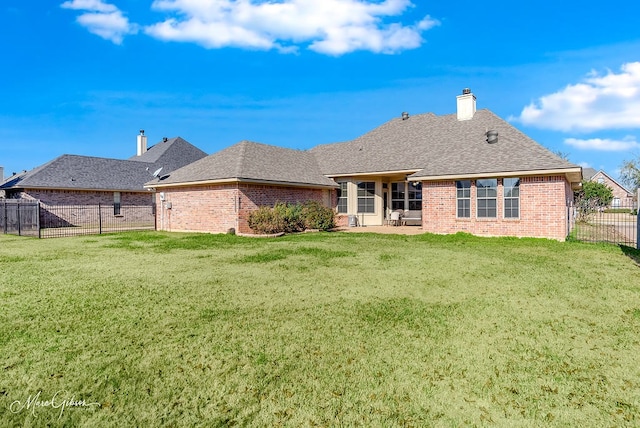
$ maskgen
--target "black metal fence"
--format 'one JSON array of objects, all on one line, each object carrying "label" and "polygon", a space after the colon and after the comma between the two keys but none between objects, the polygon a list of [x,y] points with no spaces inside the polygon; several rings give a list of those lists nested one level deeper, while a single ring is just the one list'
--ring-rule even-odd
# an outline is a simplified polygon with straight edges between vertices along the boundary
[{"label": "black metal fence", "polygon": [[48,205],[42,204],[37,201],[9,200],[1,200],[0,205],[0,228],[4,233],[8,233],[26,236],[36,236],[42,238],[101,234],[113,232],[141,230],[156,230],[155,205],[136,206],[115,204],[116,205]]},{"label": "black metal fence", "polygon": [[586,242],[603,242],[639,248],[638,237],[638,230],[640,226],[638,222],[637,209],[635,203],[629,202],[628,206],[605,207],[589,206],[570,206],[568,211],[571,222],[571,229],[570,238]]}]

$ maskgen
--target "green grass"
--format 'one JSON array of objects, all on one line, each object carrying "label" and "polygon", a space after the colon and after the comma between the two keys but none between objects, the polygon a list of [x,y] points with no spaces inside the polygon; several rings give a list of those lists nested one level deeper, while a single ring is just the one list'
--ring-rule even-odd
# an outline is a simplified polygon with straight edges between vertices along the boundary
[{"label": "green grass", "polygon": [[[468,236],[410,236],[334,233],[305,234],[272,239],[252,239],[233,236],[144,232],[44,240],[0,235],[0,426],[258,426],[521,426],[640,426],[640,273],[638,251],[625,247],[526,239],[491,239]],[[54,408],[48,403],[58,391],[57,400],[83,400],[97,405]],[[42,405],[19,409],[31,397],[38,395]]]}]

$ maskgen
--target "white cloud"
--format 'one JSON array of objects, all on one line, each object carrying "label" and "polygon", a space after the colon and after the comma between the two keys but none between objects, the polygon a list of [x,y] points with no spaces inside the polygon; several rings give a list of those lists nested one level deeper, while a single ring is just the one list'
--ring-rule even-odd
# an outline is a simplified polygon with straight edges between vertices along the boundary
[{"label": "white cloud", "polygon": [[276,49],[286,52],[295,51],[300,43],[317,52],[330,55],[339,55],[358,50],[364,50],[380,53],[393,53],[418,47],[423,43],[422,33],[440,23],[428,16],[413,25],[385,22],[385,18],[400,15],[414,5],[408,0],[387,0],[381,3],[359,0],[284,0],[276,3],[250,0],[155,0],[152,7],[157,10],[173,14],[164,21],[147,27],[146,32],[153,37],[163,40],[196,43],[208,48],[217,48],[230,46],[263,50]]},{"label": "white cloud", "polygon": [[592,131],[610,129],[619,129],[640,128],[640,62],[630,62],[622,65],[620,73],[609,71],[603,75],[593,71],[579,83],[567,86],[558,92],[540,97],[538,101],[532,103],[524,108],[518,120],[524,124],[549,129],[564,131]]},{"label": "white cloud", "polygon": [[564,140],[565,144],[581,149],[586,150],[609,151],[625,151],[640,148],[640,144],[635,139],[635,137],[629,136],[621,140],[605,139],[596,138],[590,139],[584,139],[568,138]]},{"label": "white cloud", "polygon": [[125,35],[137,33],[137,25],[131,23],[116,6],[106,3],[101,0],[72,0],[64,2],[61,6],[62,8],[85,11],[75,19],[81,25],[85,27],[88,31],[116,44],[121,44]]},{"label": "white cloud", "polygon": [[76,10],[82,10],[96,12],[107,13],[114,12],[118,10],[116,6],[109,4],[105,3],[101,0],[70,0],[72,1],[67,1],[62,4],[61,7],[64,8]]}]

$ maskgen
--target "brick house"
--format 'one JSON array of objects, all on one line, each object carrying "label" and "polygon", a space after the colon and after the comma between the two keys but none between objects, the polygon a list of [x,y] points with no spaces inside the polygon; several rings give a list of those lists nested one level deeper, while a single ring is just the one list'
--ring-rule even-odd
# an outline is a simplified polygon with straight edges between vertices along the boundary
[{"label": "brick house", "polygon": [[596,182],[604,184],[612,190],[613,198],[610,207],[613,208],[633,208],[634,206],[633,202],[634,194],[619,183],[603,170],[596,171],[594,168],[584,168],[583,171],[584,180]]},{"label": "brick house", "polygon": [[[47,208],[55,205],[78,206],[95,206],[99,205],[113,207],[114,216],[120,216],[120,207],[133,206],[151,206],[154,201],[152,192],[144,188],[144,184],[161,168],[160,173],[167,173],[204,157],[207,154],[180,137],[166,139],[147,149],[147,138],[142,130],[137,139],[137,155],[125,160],[74,155],[65,154],[32,170],[20,173],[6,179],[0,187],[5,193],[6,199],[40,200],[41,212],[46,219]],[[83,221],[74,214],[75,218],[59,219],[62,223],[74,224]]]},{"label": "brick house", "polygon": [[261,205],[272,205],[278,201],[318,200],[336,209],[339,224],[384,225],[392,211],[398,210],[427,232],[446,234],[460,231],[487,236],[541,237],[564,240],[570,228],[567,206],[582,178],[582,168],[555,155],[488,110],[476,110],[476,97],[467,89],[457,99],[457,113],[438,117],[431,113],[412,116],[406,113],[351,141],[317,146],[307,152],[243,142],[174,172],[164,179],[151,181],[146,186],[157,191],[159,229],[179,231],[224,232],[231,228],[244,233],[250,232],[246,223],[247,213]]},{"label": "brick house", "polygon": [[147,183],[147,187],[155,189],[157,207],[157,226],[159,230],[221,233],[233,229],[240,233],[251,233],[248,223],[249,213],[261,206],[272,206],[277,202],[288,202],[292,203],[316,200],[330,207],[337,184],[322,174],[313,155],[308,152],[243,141],[191,164],[170,174]]}]

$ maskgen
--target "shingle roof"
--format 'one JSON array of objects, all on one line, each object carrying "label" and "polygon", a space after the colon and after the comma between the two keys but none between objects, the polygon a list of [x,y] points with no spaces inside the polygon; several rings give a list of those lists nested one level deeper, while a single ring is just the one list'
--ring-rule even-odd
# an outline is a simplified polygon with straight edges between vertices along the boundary
[{"label": "shingle roof", "polygon": [[596,175],[598,171],[597,171],[593,168],[583,168],[583,179],[588,181],[589,180],[590,180]]},{"label": "shingle roof", "polygon": [[144,184],[155,170],[162,167],[162,174],[167,173],[207,155],[189,143],[178,137],[159,144],[149,149],[145,154],[126,160],[93,157],[65,154],[28,172],[12,177],[0,186],[4,189],[15,188],[79,189],[88,190],[104,190],[145,191]]},{"label": "shingle roof", "polygon": [[[471,120],[458,121],[456,114],[437,116],[431,113],[412,116],[405,120],[400,118],[394,119],[350,142],[318,146],[310,150],[317,158],[323,173],[330,176],[345,175],[356,173],[370,173],[413,170],[418,171],[414,176],[427,177],[458,175],[488,174],[513,171],[531,171],[564,169],[580,167],[560,158],[525,135],[511,125],[488,110],[478,110]],[[490,145],[486,141],[487,130],[498,131],[498,142]]]},{"label": "shingle roof", "polygon": [[148,182],[147,187],[163,185],[230,180],[268,182],[283,184],[320,186],[325,187],[336,187],[336,183],[322,174],[314,157],[310,152],[279,147],[247,141],[243,141],[177,170],[167,176]]}]

